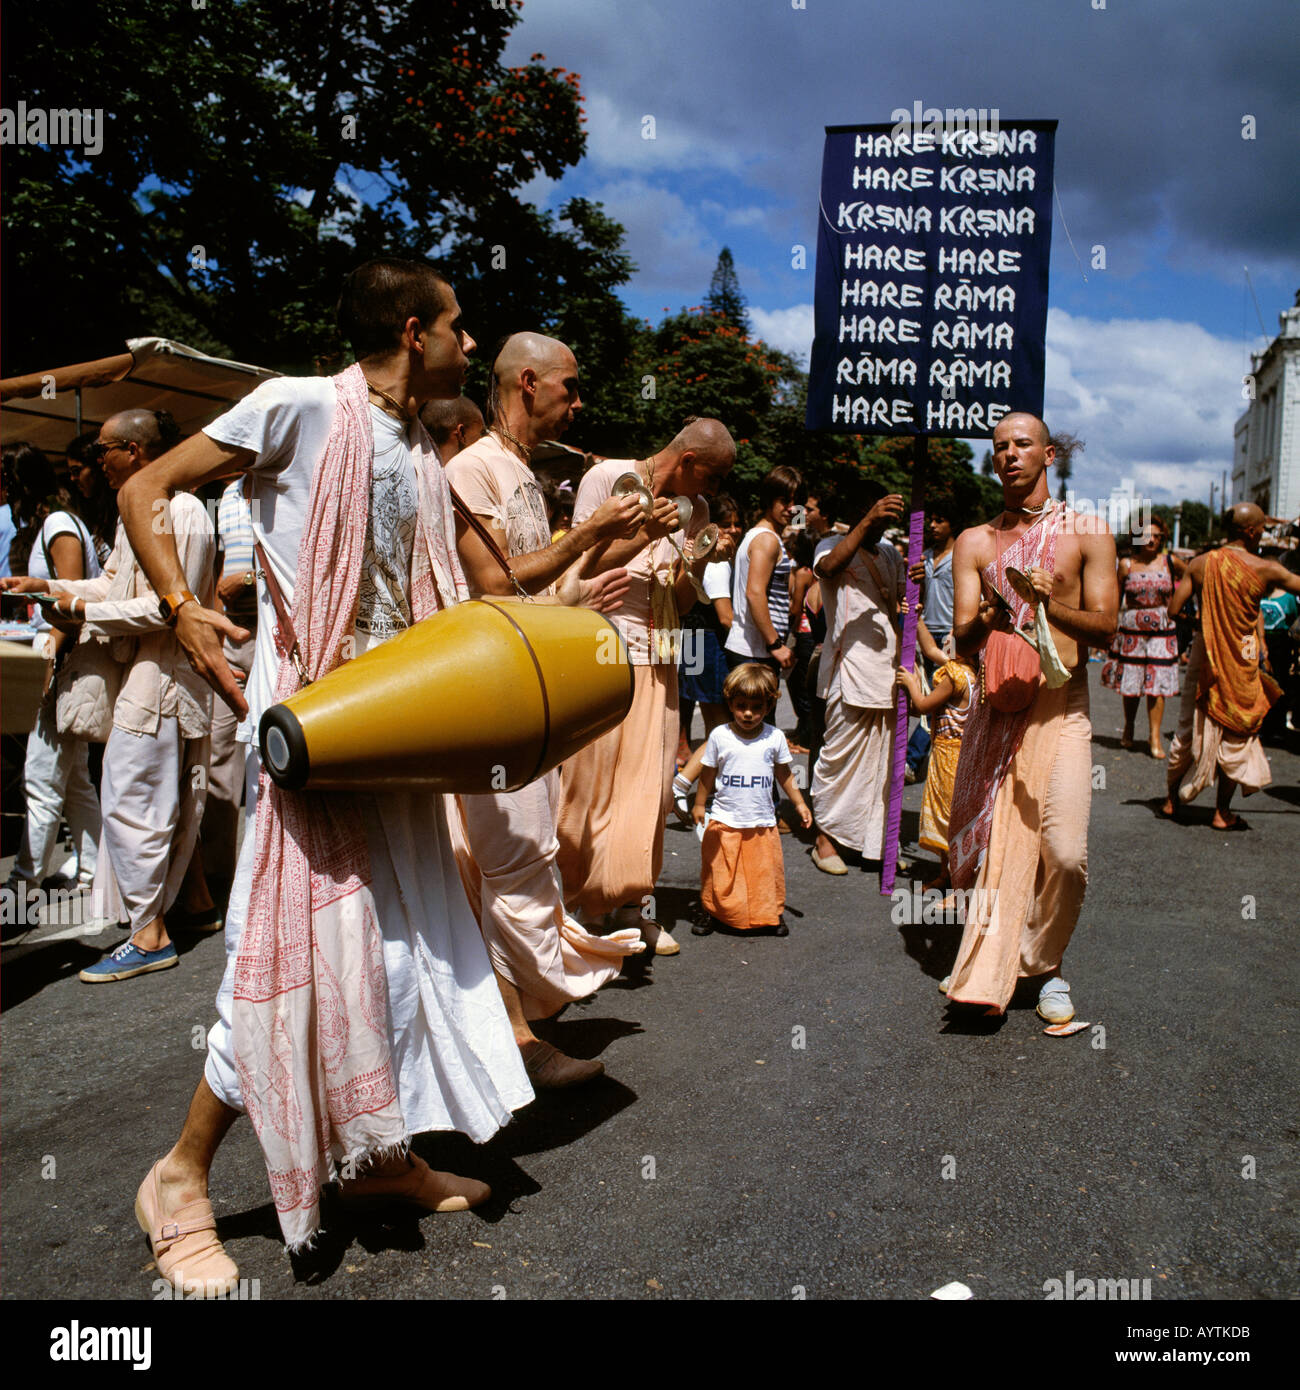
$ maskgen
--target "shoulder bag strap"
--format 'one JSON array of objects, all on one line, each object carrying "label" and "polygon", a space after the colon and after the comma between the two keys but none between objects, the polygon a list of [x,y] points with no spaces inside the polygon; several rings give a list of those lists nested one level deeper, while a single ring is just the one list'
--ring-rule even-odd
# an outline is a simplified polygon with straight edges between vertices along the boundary
[{"label": "shoulder bag strap", "polygon": [[517,579],[507,559],[490,533],[455,490],[448,481],[451,498],[455,512],[471,530],[475,532],[484,543],[492,557],[508,578],[520,598],[531,602],[533,597],[525,591]]},{"label": "shoulder bag strap", "polygon": [[296,634],[280,587],[260,542],[254,537],[253,548],[259,571],[265,581],[275,611],[282,645],[292,661],[301,684],[304,688],[312,683],[305,666]]}]

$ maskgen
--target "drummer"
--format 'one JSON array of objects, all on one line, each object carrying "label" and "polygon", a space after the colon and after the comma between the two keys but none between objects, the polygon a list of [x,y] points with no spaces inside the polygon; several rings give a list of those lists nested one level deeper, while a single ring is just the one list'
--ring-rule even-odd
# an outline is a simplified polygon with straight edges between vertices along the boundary
[{"label": "drummer", "polygon": [[[320,1228],[319,1188],[345,1154],[340,1186],[344,1199],[390,1198],[430,1211],[466,1210],[491,1195],[483,1182],[433,1170],[406,1146],[417,1131],[458,1130],[483,1143],[533,1094],[451,853],[442,798],[396,793],[354,796],[283,792],[258,776],[253,753],[244,838],[226,925],[228,959],[205,1069],[178,1142],[144,1179],[135,1205],[164,1278],[179,1271],[214,1295],[232,1290],[238,1272],[217,1237],[206,1185],[213,1155],[232,1123],[246,1108],[257,1130],[289,1249],[305,1248]],[[313,680],[337,667],[348,655],[469,594],[450,537],[450,497],[431,442],[416,416],[427,399],[459,396],[473,346],[450,283],[426,262],[371,260],[348,275],[338,306],[339,327],[359,360],[335,379],[282,377],[264,383],[200,433],[138,474],[119,495],[123,524],[152,587],[170,599],[170,623],[195,668],[248,720],[296,687],[285,628],[291,624]],[[245,637],[229,620],[190,601],[172,535],[152,524],[170,491],[247,473],[261,580],[257,655],[245,698],[221,652],[221,636]],[[283,620],[267,586],[273,581],[286,609]]]},{"label": "drummer", "polygon": [[[571,1058],[535,1036],[528,1020],[550,1017],[570,1002],[588,996],[619,973],[624,957],[643,950],[639,932],[633,928],[606,938],[589,933],[565,912],[556,867],[555,815],[559,796],[559,772],[553,771],[522,789],[458,797],[461,822],[451,821],[458,858],[530,1079],[537,1089],[553,1089],[587,1082],[604,1072],[600,1061]],[[591,602],[590,593],[567,593],[579,584],[575,567],[592,546],[634,534],[643,515],[638,497],[608,498],[588,519],[551,543],[545,499],[529,464],[539,443],[560,438],[581,408],[577,362],[565,343],[526,331],[506,340],[492,368],[489,433],[456,453],[447,466],[448,479],[505,555],[522,587],[532,594],[554,594],[557,581],[571,571],[566,597]],[[478,550],[465,547],[461,557],[472,589],[494,577],[476,572]],[[612,576],[620,591],[626,587],[621,571]],[[471,529],[460,523],[462,544]]]}]

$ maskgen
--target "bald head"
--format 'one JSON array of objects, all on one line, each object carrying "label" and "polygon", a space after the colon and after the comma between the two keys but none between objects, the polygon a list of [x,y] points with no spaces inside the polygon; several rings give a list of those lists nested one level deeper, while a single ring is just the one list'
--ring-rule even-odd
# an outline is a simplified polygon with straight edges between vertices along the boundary
[{"label": "bald head", "polygon": [[522,332],[513,335],[506,340],[493,366],[494,375],[500,390],[520,390],[520,375],[528,368],[539,374],[572,365],[576,368],[574,355],[567,345],[556,339],[534,332]]},{"label": "bald head", "polygon": [[493,427],[502,425],[530,448],[547,439],[558,439],[567,429],[582,406],[579,392],[578,367],[573,352],[561,341],[536,332],[520,332],[506,339],[493,365],[488,414]]},{"label": "bald head", "polygon": [[683,427],[668,446],[669,452],[679,456],[688,452],[692,452],[713,462],[725,463],[728,468],[734,463],[736,450],[734,441],[728,430],[719,420],[709,417],[692,417]]},{"label": "bald head", "polygon": [[168,411],[151,411],[140,408],[133,408],[119,412],[106,421],[102,431],[102,435],[137,444],[144,459],[150,462],[175,446],[180,441],[180,429]]},{"label": "bald head", "polygon": [[687,496],[714,494],[734,463],[736,452],[735,443],[726,427],[717,419],[709,417],[690,417],[663,452],[673,463],[674,487]]},{"label": "bald head", "polygon": [[1255,503],[1242,502],[1231,506],[1226,515],[1227,529],[1235,538],[1247,540],[1258,537],[1262,532],[1266,523],[1265,513]]},{"label": "bald head", "polygon": [[995,434],[1004,427],[1013,434],[1024,429],[1027,422],[1031,422],[1039,442],[1045,446],[1052,442],[1049,429],[1041,418],[1029,412],[1014,412],[1003,417],[995,428]]},{"label": "bald head", "polygon": [[485,432],[484,419],[477,405],[467,397],[463,395],[455,398],[430,400],[421,408],[420,418],[433,440],[444,463],[450,460],[457,453],[477,441]]}]

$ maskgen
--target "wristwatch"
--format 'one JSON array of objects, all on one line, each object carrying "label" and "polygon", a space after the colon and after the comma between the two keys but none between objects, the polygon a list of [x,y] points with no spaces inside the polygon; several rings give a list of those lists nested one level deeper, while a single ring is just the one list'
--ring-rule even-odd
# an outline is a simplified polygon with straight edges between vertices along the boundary
[{"label": "wristwatch", "polygon": [[785,644],[785,639],[779,635],[774,641],[766,644],[766,650],[770,653]]},{"label": "wristwatch", "polygon": [[162,596],[159,602],[159,611],[164,622],[170,626],[174,624],[178,610],[184,603],[192,601],[197,603],[198,599],[194,594],[186,590],[176,592]]}]

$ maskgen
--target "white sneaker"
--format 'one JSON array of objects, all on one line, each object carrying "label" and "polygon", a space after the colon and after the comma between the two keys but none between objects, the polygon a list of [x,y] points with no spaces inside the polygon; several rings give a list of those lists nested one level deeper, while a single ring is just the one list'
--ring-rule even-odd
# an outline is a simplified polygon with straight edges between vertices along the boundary
[{"label": "white sneaker", "polygon": [[1075,1010],[1069,994],[1070,986],[1058,976],[1045,983],[1042,988],[1036,1010],[1039,1016],[1050,1024],[1063,1024],[1071,1021],[1075,1015]]}]

